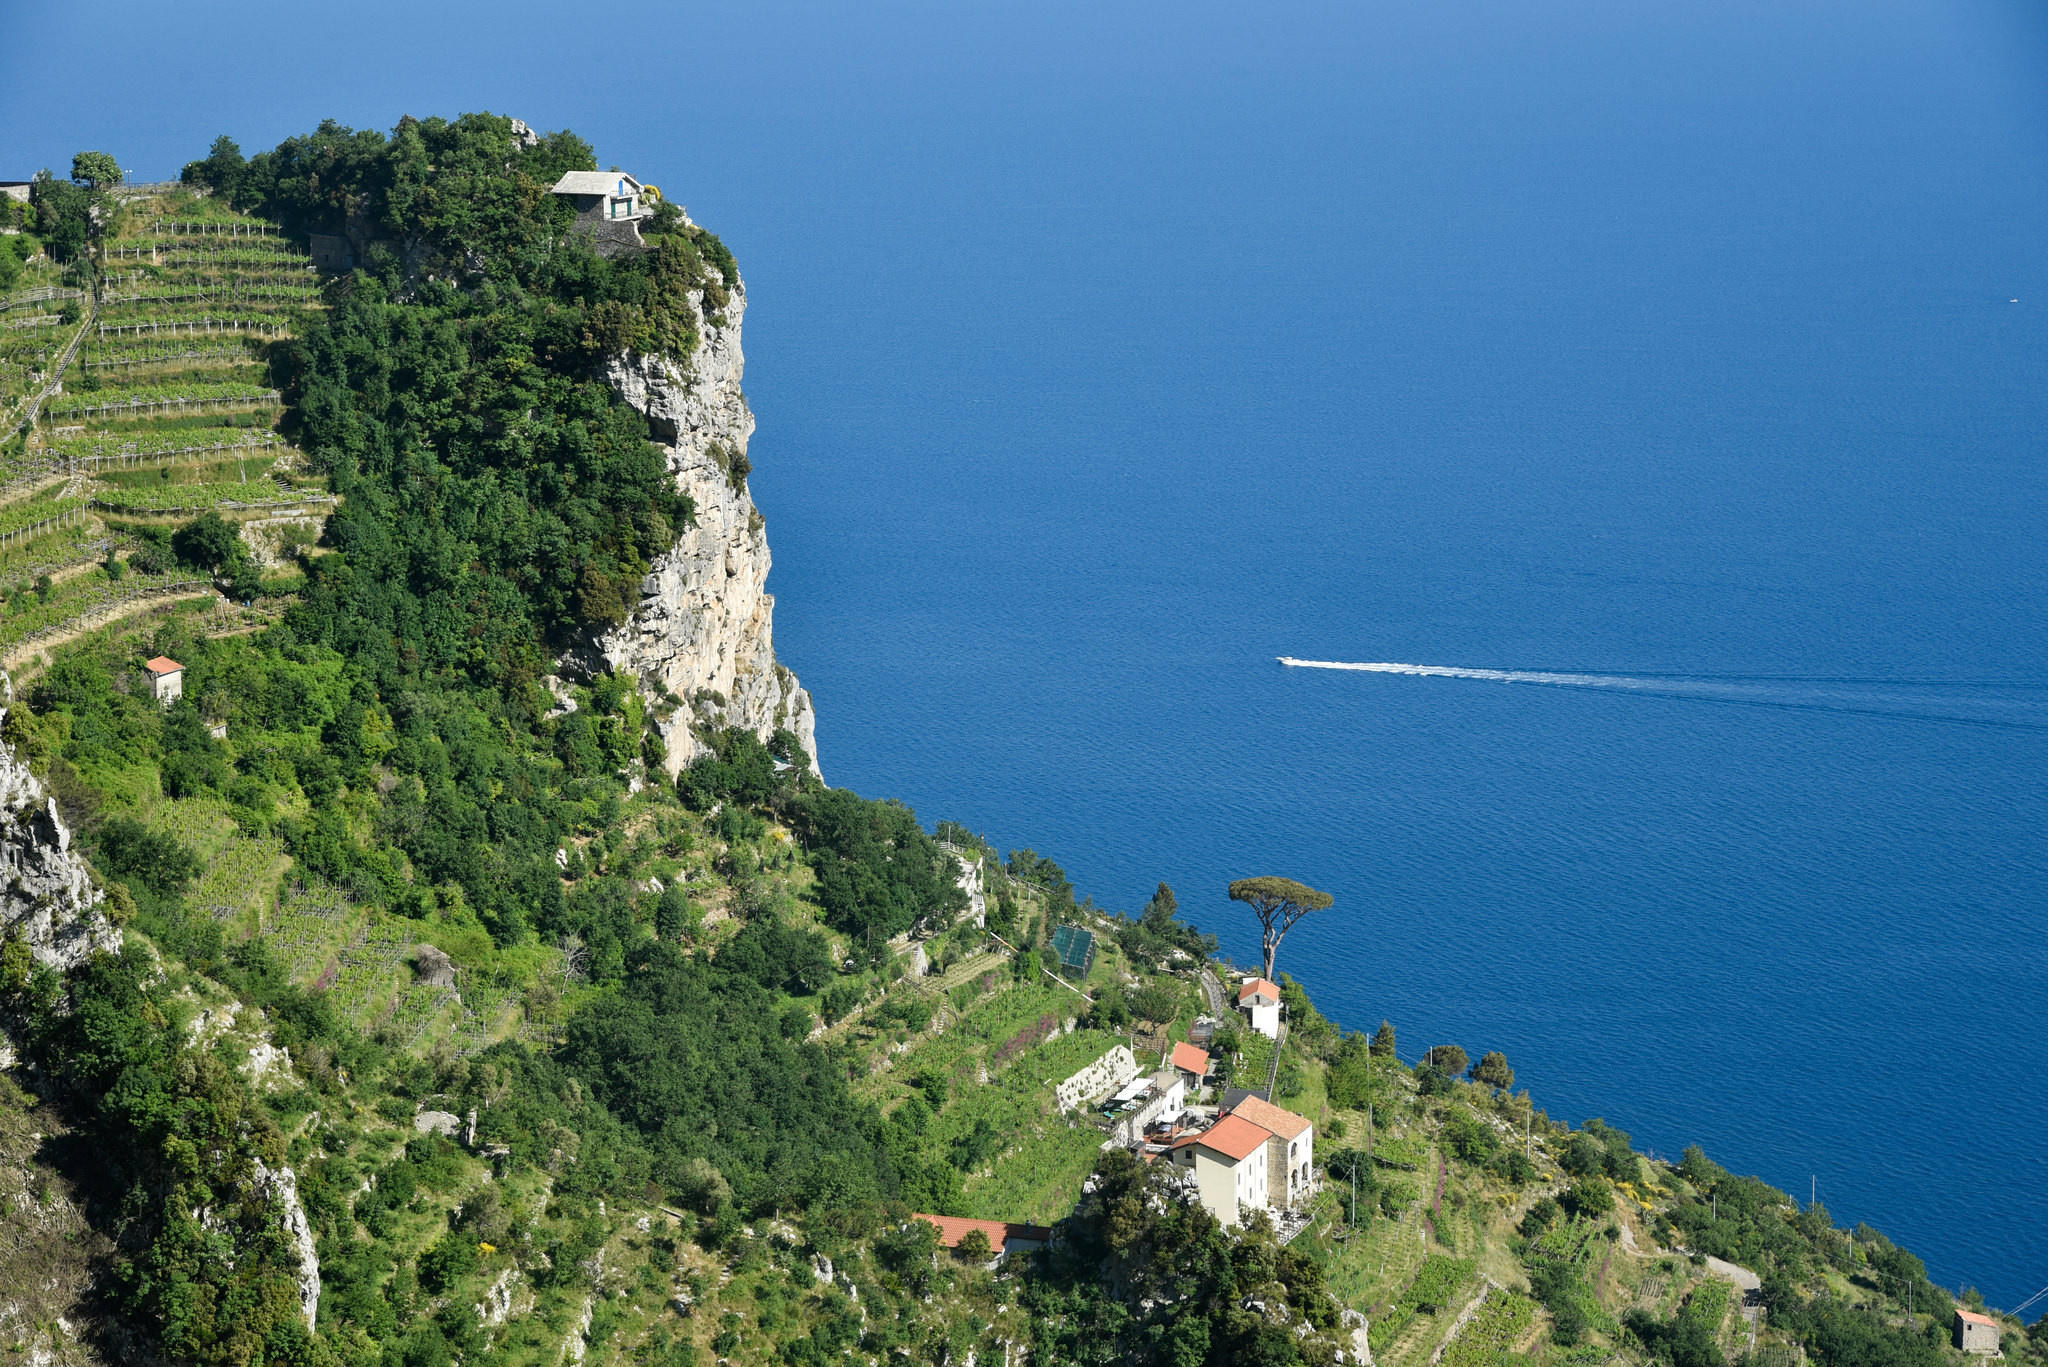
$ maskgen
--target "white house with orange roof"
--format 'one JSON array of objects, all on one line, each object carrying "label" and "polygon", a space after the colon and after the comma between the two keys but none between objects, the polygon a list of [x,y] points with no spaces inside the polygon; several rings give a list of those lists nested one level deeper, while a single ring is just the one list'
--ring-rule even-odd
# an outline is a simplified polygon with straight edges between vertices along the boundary
[{"label": "white house with orange roof", "polygon": [[182,696],[183,665],[169,657],[159,656],[146,661],[144,667],[149,676],[152,694],[155,700],[166,706]]},{"label": "white house with orange roof", "polygon": [[1312,1191],[1314,1168],[1312,1123],[1305,1117],[1280,1107],[1254,1094],[1240,1098],[1228,1113],[1245,1119],[1269,1132],[1267,1151],[1269,1203],[1275,1207],[1294,1207],[1305,1203]]},{"label": "white house with orange roof", "polygon": [[1238,1008],[1246,1017],[1251,1028],[1258,1033],[1277,1040],[1280,1032],[1280,988],[1275,984],[1261,976],[1245,980],[1238,993]]},{"label": "white house with orange roof", "polygon": [[1201,1203],[1226,1227],[1238,1227],[1245,1211],[1256,1211],[1268,1207],[1268,1176],[1267,1145],[1272,1132],[1237,1114],[1224,1117],[1209,1129],[1177,1140],[1170,1151],[1172,1161],[1194,1173]]}]

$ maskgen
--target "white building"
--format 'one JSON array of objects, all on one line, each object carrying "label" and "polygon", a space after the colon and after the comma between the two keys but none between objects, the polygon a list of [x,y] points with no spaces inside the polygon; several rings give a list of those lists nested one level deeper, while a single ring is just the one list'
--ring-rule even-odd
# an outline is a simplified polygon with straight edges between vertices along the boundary
[{"label": "white building", "polygon": [[659,193],[625,172],[566,172],[552,188],[551,193],[568,197],[577,208],[576,231],[589,235],[598,254],[608,257],[643,249],[646,245],[640,235],[638,224],[650,213]]},{"label": "white building", "polygon": [[551,193],[570,197],[578,209],[578,222],[635,220],[644,216],[646,195],[644,188],[636,178],[623,172],[591,172],[566,172],[552,188]]},{"label": "white building", "polygon": [[1312,1190],[1314,1173],[1313,1124],[1304,1117],[1272,1104],[1254,1094],[1239,1100],[1230,1112],[1268,1131],[1271,1136],[1267,1144],[1268,1182],[1269,1199],[1274,1206],[1294,1207],[1305,1203]]},{"label": "white building", "polygon": [[1253,1030],[1269,1038],[1278,1039],[1280,1022],[1280,990],[1277,985],[1264,978],[1253,978],[1247,980],[1239,989],[1238,1006]]},{"label": "white building", "polygon": [[1157,1122],[1171,1122],[1179,1118],[1185,1109],[1187,1092],[1183,1076],[1174,1070],[1162,1068],[1149,1077],[1133,1079],[1104,1103],[1104,1113],[1111,1125],[1111,1143],[1128,1147],[1143,1143],[1147,1128]]},{"label": "white building", "polygon": [[1171,1151],[1173,1162],[1194,1172],[1202,1204],[1227,1228],[1241,1224],[1243,1213],[1268,1207],[1268,1176],[1267,1145],[1272,1136],[1268,1130],[1234,1113],[1202,1133],[1185,1136],[1176,1142]]},{"label": "white building", "polygon": [[156,701],[166,706],[182,696],[182,681],[184,666],[176,661],[167,657],[159,656],[147,661],[144,667],[149,675],[152,695]]}]

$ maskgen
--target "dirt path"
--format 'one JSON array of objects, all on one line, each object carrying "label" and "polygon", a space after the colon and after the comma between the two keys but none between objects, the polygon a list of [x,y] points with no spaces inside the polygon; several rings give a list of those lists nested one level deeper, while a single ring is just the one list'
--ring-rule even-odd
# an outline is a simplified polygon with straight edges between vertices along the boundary
[{"label": "dirt path", "polygon": [[1752,1271],[1716,1257],[1708,1256],[1705,1263],[1710,1272],[1731,1281],[1741,1293],[1738,1305],[1741,1314],[1747,1325],[1749,1346],[1754,1348],[1762,1308],[1760,1278]]}]

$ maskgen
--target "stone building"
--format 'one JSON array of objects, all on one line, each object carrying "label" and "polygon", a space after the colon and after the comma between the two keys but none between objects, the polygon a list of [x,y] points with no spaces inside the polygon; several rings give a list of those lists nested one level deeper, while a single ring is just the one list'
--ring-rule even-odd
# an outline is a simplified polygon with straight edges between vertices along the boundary
[{"label": "stone building", "polygon": [[607,257],[645,248],[637,223],[648,214],[659,193],[651,194],[636,178],[624,172],[566,172],[553,187],[551,193],[568,197],[577,208],[576,230],[590,235],[598,252]]},{"label": "stone building", "polygon": [[1953,1328],[1953,1343],[1958,1350],[1981,1356],[1996,1356],[2002,1353],[2002,1334],[1999,1322],[1991,1317],[1959,1308],[1956,1312]]},{"label": "stone building", "polygon": [[1268,1131],[1271,1136],[1267,1143],[1268,1170],[1267,1185],[1269,1203],[1275,1207],[1295,1207],[1305,1202],[1313,1190],[1314,1163],[1313,1150],[1313,1125],[1307,1118],[1271,1103],[1256,1094],[1248,1094],[1227,1110],[1227,1114],[1240,1116]]},{"label": "stone building", "polygon": [[354,253],[349,239],[342,234],[309,233],[309,247],[312,263],[319,270],[343,274],[354,267]]},{"label": "stone building", "polygon": [[421,943],[415,950],[414,962],[418,979],[423,985],[453,987],[456,980],[456,968],[450,956],[430,944]]}]

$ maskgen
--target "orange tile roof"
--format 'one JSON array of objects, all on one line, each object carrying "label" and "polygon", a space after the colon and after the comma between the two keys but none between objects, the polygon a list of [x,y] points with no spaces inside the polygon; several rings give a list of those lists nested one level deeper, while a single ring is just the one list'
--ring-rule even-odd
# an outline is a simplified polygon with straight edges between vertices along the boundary
[{"label": "orange tile roof", "polygon": [[1173,1047],[1171,1058],[1172,1065],[1178,1069],[1194,1074],[1198,1077],[1205,1076],[1208,1071],[1210,1060],[1210,1054],[1188,1042],[1180,1042]]},{"label": "orange tile roof", "polygon": [[1211,1149],[1229,1157],[1234,1161],[1241,1161],[1261,1148],[1271,1137],[1270,1131],[1233,1113],[1225,1117],[1207,1131],[1183,1137],[1172,1146],[1176,1149],[1191,1144]]},{"label": "orange tile roof", "polygon": [[1270,981],[1262,978],[1254,978],[1245,982],[1240,990],[1238,999],[1241,1005],[1247,997],[1260,994],[1266,995],[1278,1000],[1280,993],[1278,986]]},{"label": "orange tile roof", "polygon": [[1049,1243],[1052,1235],[1051,1228],[1018,1223],[917,1213],[912,1218],[925,1221],[939,1229],[941,1246],[954,1249],[971,1230],[982,1230],[994,1251],[1001,1252],[1009,1239]]},{"label": "orange tile roof", "polygon": [[1956,1313],[1964,1320],[1982,1325],[1993,1327],[1999,1327],[1999,1323],[1996,1319],[1962,1309],[1958,1309]]},{"label": "orange tile roof", "polygon": [[1290,1141],[1298,1137],[1311,1126],[1306,1118],[1270,1103],[1255,1095],[1248,1095],[1240,1100],[1230,1112],[1266,1129],[1279,1136]]},{"label": "orange tile roof", "polygon": [[184,668],[182,664],[168,657],[158,656],[146,662],[145,668],[154,674],[162,674],[180,671]]}]

